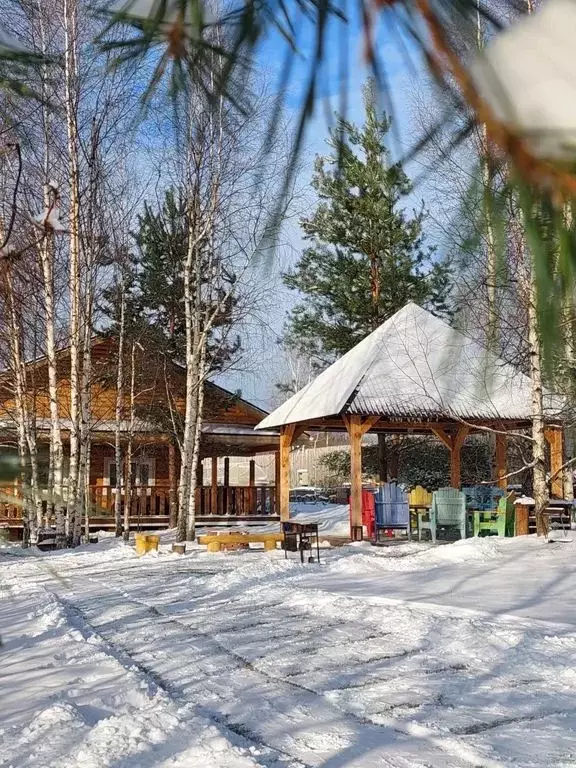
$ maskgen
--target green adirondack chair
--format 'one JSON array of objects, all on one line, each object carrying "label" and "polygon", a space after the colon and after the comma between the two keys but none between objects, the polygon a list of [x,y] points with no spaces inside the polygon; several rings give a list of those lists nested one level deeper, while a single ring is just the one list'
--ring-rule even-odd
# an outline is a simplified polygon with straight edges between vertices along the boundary
[{"label": "green adirondack chair", "polygon": [[461,538],[466,538],[468,531],[468,514],[466,508],[466,495],[455,488],[442,488],[432,493],[432,504],[429,514],[421,510],[418,514],[418,527],[419,539],[422,540],[422,532],[427,529],[430,533],[431,539],[435,544],[439,532],[449,529],[455,529],[459,531]]},{"label": "green adirondack chair", "polygon": [[514,506],[512,498],[502,497],[498,503],[498,510],[490,511],[474,511],[474,536],[487,535],[510,536],[514,536]]}]

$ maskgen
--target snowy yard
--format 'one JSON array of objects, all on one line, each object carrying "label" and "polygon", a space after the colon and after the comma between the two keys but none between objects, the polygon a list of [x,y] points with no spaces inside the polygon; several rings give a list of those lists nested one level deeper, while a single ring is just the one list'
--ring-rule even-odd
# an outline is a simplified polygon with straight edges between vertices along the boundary
[{"label": "snowy yard", "polygon": [[576,766],[576,543],[547,543],[531,538],[474,540],[433,548],[423,543],[378,549],[365,544],[323,551],[324,563],[302,566],[294,558],[286,563],[282,553],[246,552],[210,555],[197,548],[183,558],[170,554],[167,542],[159,555],[140,558],[111,538],[72,552],[21,556],[13,549],[0,550],[0,670],[0,765],[69,768],[176,766],[188,768],[339,768],[343,767]]}]

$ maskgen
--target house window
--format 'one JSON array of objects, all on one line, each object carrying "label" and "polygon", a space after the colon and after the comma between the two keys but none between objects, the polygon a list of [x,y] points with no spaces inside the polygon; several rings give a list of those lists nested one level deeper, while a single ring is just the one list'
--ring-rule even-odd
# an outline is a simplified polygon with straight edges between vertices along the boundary
[{"label": "house window", "polygon": [[[151,458],[137,459],[131,463],[131,481],[134,486],[146,486],[155,485],[155,459]],[[117,469],[115,459],[107,459],[105,463],[105,471],[104,484],[115,487],[117,483]]]}]

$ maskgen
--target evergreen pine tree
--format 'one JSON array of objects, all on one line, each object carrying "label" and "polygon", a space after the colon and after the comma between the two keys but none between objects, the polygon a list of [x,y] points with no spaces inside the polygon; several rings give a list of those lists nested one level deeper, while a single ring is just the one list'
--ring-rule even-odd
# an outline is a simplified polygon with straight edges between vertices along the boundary
[{"label": "evergreen pine tree", "polygon": [[[184,288],[182,269],[188,246],[188,214],[185,198],[176,190],[168,190],[161,206],[155,211],[148,204],[139,218],[139,230],[134,236],[139,249],[136,277],[139,298],[143,312],[160,336],[163,351],[176,362],[184,360],[185,339]],[[229,293],[228,288],[234,285],[236,278],[234,272],[222,270],[221,284],[217,292],[213,287],[205,291],[206,300],[216,307],[217,302],[223,304],[209,335],[208,348],[209,367],[212,372],[219,371],[240,349],[240,341],[237,335],[230,335],[229,331],[234,321],[234,310],[237,302],[233,291],[224,303],[221,298]],[[212,277],[201,263],[200,272],[207,288]]]},{"label": "evergreen pine tree", "polygon": [[413,301],[437,313],[445,313],[449,279],[449,267],[434,261],[434,249],[425,246],[423,230],[425,210],[410,213],[402,207],[402,201],[413,188],[401,165],[391,164],[385,141],[391,124],[386,116],[378,114],[372,85],[369,81],[364,88],[365,122],[362,129],[340,117],[327,142],[333,153],[328,157],[317,156],[312,185],[320,199],[315,212],[301,222],[307,240],[311,242],[293,271],[284,275],[285,285],[302,293],[302,299],[292,311],[287,325],[285,341],[291,347],[323,367],[346,352],[408,302]]}]

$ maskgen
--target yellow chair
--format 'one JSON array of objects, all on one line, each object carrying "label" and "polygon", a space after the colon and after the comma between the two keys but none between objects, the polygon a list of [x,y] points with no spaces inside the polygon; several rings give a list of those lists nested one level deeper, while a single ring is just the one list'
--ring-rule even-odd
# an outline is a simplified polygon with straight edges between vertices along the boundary
[{"label": "yellow chair", "polygon": [[432,493],[428,492],[423,486],[416,486],[409,494],[409,506],[416,509],[429,508],[432,503]]},{"label": "yellow chair", "polygon": [[427,512],[429,513],[432,503],[432,493],[428,492],[423,486],[417,486],[413,488],[408,497],[411,522],[411,526],[414,530],[418,530],[418,513]]}]

